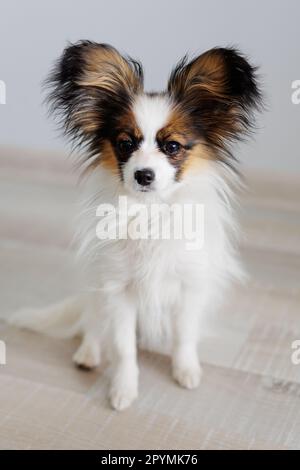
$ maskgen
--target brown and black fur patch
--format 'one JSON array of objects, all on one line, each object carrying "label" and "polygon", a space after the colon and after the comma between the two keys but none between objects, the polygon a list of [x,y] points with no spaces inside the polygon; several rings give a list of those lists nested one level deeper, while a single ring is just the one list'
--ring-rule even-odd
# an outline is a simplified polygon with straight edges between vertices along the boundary
[{"label": "brown and black fur patch", "polygon": [[[121,178],[123,178],[122,171],[122,166],[127,162],[131,155],[139,146],[143,139],[143,136],[136,122],[132,109],[130,109],[116,118],[116,123],[115,127],[112,131],[110,138],[111,144],[114,150]],[[132,145],[130,152],[122,152],[118,144],[123,141],[130,141]]]},{"label": "brown and black fur patch", "polygon": [[119,142],[126,140],[132,141],[134,145],[132,151],[136,150],[143,138],[142,134],[137,124],[133,113],[131,109],[127,109],[123,114],[116,116],[115,121],[115,127],[111,129],[111,131],[108,136],[103,139],[101,143],[101,151],[88,168],[93,169],[101,163],[104,167],[108,168],[114,172],[120,174],[122,180],[122,167],[128,160],[132,152],[129,154],[125,154],[120,151],[118,146]]},{"label": "brown and black fur patch", "polygon": [[261,96],[256,77],[256,68],[250,65],[240,52],[232,48],[216,48],[206,52],[187,64],[187,56],[182,59],[172,72],[168,85],[168,93],[184,114],[189,114],[192,127],[197,134],[202,137],[213,150],[218,158],[223,159],[231,156],[230,149],[230,142],[242,138],[251,128],[253,124],[253,111],[261,106]]},{"label": "brown and black fur patch", "polygon": [[176,154],[168,156],[168,159],[172,165],[176,168],[176,179],[180,180],[187,169],[197,160],[203,159],[207,160],[211,158],[206,144],[202,136],[198,133],[194,127],[190,114],[186,112],[180,106],[175,106],[168,122],[165,127],[160,130],[156,135],[159,148],[165,153],[165,143],[174,141],[180,144],[179,150]]},{"label": "brown and black fur patch", "polygon": [[119,173],[119,163],[111,141],[106,139],[102,142],[101,149],[101,154],[93,160],[91,164],[87,167],[87,170],[92,170],[92,169],[97,167],[100,163],[106,168],[110,170],[113,174],[118,175]]},{"label": "brown and black fur patch", "polygon": [[133,112],[131,108],[121,114],[117,117],[116,118],[116,125],[114,130],[113,131],[113,132],[116,136],[122,132],[128,133],[127,134],[132,136],[139,141],[142,137],[142,133],[137,124],[136,119]]},{"label": "brown and black fur patch", "polygon": [[129,109],[135,95],[143,91],[143,71],[140,63],[130,58],[123,57],[116,49],[106,44],[99,44],[88,41],[81,41],[66,48],[62,56],[58,61],[46,83],[50,88],[49,100],[51,104],[50,109],[57,115],[66,135],[78,145],[83,145],[86,152],[86,158],[90,158],[100,153],[104,142],[111,139],[111,133],[116,127],[118,117],[123,114],[125,110]]}]

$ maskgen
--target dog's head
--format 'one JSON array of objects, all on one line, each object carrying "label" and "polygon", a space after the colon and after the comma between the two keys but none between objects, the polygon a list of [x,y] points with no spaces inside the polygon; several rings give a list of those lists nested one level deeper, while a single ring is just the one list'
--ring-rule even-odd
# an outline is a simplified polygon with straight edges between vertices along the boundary
[{"label": "dog's head", "polygon": [[232,141],[241,137],[251,128],[253,111],[260,104],[260,94],[256,79],[256,71],[237,50],[230,48],[216,48],[208,51],[189,62],[185,56],[170,74],[167,90],[161,93],[145,93],[143,89],[143,70],[139,62],[123,56],[112,46],[83,41],[66,48],[50,77],[52,109],[60,114],[66,134],[85,146],[91,167],[102,165],[115,173],[131,192],[156,192],[161,195],[174,190],[184,178],[185,174],[196,163],[210,159],[230,161],[230,145]]}]

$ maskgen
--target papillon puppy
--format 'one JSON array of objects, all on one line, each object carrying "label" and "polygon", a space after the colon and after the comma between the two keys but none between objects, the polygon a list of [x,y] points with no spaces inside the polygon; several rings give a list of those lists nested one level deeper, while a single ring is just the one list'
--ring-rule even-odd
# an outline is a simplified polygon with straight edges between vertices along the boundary
[{"label": "papillon puppy", "polygon": [[[192,389],[198,386],[201,376],[197,349],[204,318],[217,308],[232,280],[242,276],[233,241],[236,223],[233,207],[234,187],[238,177],[233,164],[232,143],[246,135],[253,125],[253,117],[261,102],[261,94],[257,83],[256,70],[238,50],[231,48],[214,48],[189,61],[185,56],[172,71],[165,91],[158,93],[146,93],[143,88],[143,69],[139,62],[121,54],[113,47],[88,41],[82,41],[66,48],[49,79],[51,109],[59,119],[67,135],[84,148],[84,173],[82,203],[78,225],[78,265],[82,275],[82,291],[75,297],[44,309],[24,310],[12,316],[11,323],[61,337],[81,336],[82,342],[74,357],[75,364],[85,368],[96,368],[104,356],[110,360],[112,374],[109,394],[112,407],[121,410],[129,406],[138,395],[137,346],[158,349],[162,346],[171,356],[173,377],[181,386]],[[153,204],[185,206],[199,204],[205,209],[202,223],[203,241],[200,249],[187,249],[186,237],[143,237],[139,238],[118,236],[105,239],[97,237],[97,208],[103,204],[116,207],[121,196],[125,198],[129,208],[137,204],[147,207]]]}]

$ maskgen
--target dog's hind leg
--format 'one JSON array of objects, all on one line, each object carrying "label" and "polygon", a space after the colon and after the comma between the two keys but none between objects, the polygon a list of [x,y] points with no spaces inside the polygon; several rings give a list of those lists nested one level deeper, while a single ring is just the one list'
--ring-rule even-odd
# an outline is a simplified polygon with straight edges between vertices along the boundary
[{"label": "dog's hind leg", "polygon": [[100,365],[101,357],[100,343],[100,339],[91,334],[86,333],[84,336],[81,344],[73,356],[73,361],[78,367],[82,369],[89,370],[94,368]]},{"label": "dog's hind leg", "polygon": [[105,323],[101,311],[101,301],[99,300],[99,296],[97,292],[90,292],[85,295],[84,309],[81,323],[82,337],[82,341],[79,347],[73,356],[74,363],[80,368],[88,370],[92,369],[100,365],[101,359],[101,353],[103,337],[105,334]]}]

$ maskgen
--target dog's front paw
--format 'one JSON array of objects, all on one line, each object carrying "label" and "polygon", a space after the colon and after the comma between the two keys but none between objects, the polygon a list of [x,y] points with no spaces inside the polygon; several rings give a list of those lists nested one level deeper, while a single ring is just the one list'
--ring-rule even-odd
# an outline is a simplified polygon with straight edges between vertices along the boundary
[{"label": "dog's front paw", "polygon": [[110,391],[110,401],[112,408],[113,408],[119,411],[123,410],[129,407],[132,403],[138,396],[138,368],[134,365],[128,367],[121,366],[116,370],[112,380]]},{"label": "dog's front paw", "polygon": [[110,402],[112,407],[116,410],[120,411],[124,410],[129,407],[132,403],[137,397],[138,393],[136,387],[131,387],[129,386],[123,389],[118,389],[114,387],[113,386],[110,392]]},{"label": "dog's front paw", "polygon": [[202,370],[199,364],[192,366],[179,366],[173,365],[173,376],[176,381],[183,387],[189,389],[193,389],[198,387],[201,379],[202,374]]}]

